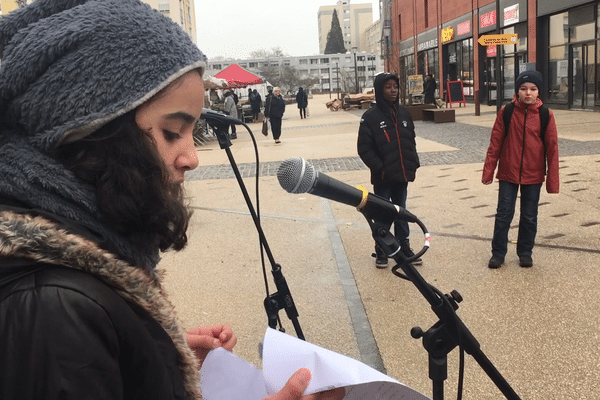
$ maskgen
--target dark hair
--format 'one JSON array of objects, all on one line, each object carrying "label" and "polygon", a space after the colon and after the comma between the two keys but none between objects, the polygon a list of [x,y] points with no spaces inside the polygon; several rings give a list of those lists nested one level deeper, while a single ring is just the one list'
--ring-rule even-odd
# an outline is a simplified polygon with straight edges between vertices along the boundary
[{"label": "dark hair", "polygon": [[158,246],[162,252],[169,249],[180,250],[188,243],[186,233],[191,213],[184,203],[182,186],[170,183],[169,173],[157,150],[153,137],[139,128],[135,121],[135,110],[111,121],[89,136],[70,144],[59,147],[55,155],[57,160],[80,179],[95,186],[99,207],[103,215],[103,222],[138,246],[152,250]]}]

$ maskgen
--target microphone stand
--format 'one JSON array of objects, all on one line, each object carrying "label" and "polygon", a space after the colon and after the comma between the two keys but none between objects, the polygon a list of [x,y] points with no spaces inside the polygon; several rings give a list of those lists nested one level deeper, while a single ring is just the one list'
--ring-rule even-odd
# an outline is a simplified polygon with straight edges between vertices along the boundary
[{"label": "microphone stand", "polygon": [[[269,295],[268,293],[264,301],[264,305],[267,315],[269,328],[276,329],[279,318],[278,313],[280,309],[285,309],[287,315],[294,327],[298,338],[305,341],[305,338],[298,320],[299,315],[293,300],[289,288],[281,270],[281,265],[276,263],[261,226],[260,221],[255,211],[236,163],[230,149],[231,143],[228,133],[229,124],[221,123],[217,123],[210,121],[221,148],[225,150],[255,225],[259,235],[260,242],[266,253],[272,268],[272,273],[277,290],[277,292]],[[244,125],[250,132],[249,128],[245,123]],[[282,327],[281,331],[286,332]]]},{"label": "microphone stand", "polygon": [[[395,260],[397,265],[391,269],[395,276],[405,277],[397,271],[400,267],[408,278],[416,287],[430,304],[433,311],[440,320],[425,332],[417,326],[411,330],[411,336],[416,339],[422,338],[424,348],[429,353],[429,376],[433,383],[433,400],[444,400],[444,382],[447,378],[447,355],[458,345],[461,350],[461,356],[463,350],[473,357],[484,371],[508,400],[520,400],[520,398],[486,356],[480,348],[480,345],[472,334],[456,313],[458,303],[462,301],[462,296],[455,290],[448,294],[443,294],[429,284],[425,280],[410,262],[423,254],[426,248],[410,259],[405,256],[401,250],[401,246],[395,237],[389,230],[394,219],[385,210],[372,207],[361,211],[368,221],[371,228],[373,237],[383,252]],[[422,228],[424,233],[428,234],[423,224],[417,219],[416,223]]]}]

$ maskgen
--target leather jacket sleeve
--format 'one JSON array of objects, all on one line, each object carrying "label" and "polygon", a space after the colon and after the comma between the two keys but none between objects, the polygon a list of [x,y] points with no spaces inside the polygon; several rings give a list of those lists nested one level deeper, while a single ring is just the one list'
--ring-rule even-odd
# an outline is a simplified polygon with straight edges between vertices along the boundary
[{"label": "leather jacket sleeve", "polygon": [[49,400],[55,399],[68,400],[75,399],[116,400],[124,399],[169,400],[186,398],[182,377],[179,372],[178,359],[171,340],[157,322],[141,310],[126,302],[114,290],[86,272],[55,266],[36,269],[30,274],[19,273],[9,280],[0,275],[0,372],[0,399]]}]

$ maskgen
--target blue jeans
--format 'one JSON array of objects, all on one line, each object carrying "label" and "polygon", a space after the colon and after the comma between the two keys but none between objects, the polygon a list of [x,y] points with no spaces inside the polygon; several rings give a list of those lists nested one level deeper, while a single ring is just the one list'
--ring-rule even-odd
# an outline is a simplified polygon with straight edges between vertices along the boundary
[{"label": "blue jeans", "polygon": [[[408,182],[400,183],[391,185],[387,184],[380,184],[374,185],[374,193],[379,196],[389,200],[393,203],[406,209],[407,191]],[[398,220],[394,222],[394,235],[401,245],[407,243],[410,231],[409,230],[408,222]]]},{"label": "blue jeans", "polygon": [[508,234],[514,214],[517,195],[520,186],[521,197],[520,202],[520,217],[517,244],[517,254],[519,257],[524,256],[531,256],[537,231],[537,222],[538,208],[541,188],[541,184],[527,185],[521,185],[499,180],[499,186],[498,203],[492,242],[492,255],[503,259],[507,252]]}]

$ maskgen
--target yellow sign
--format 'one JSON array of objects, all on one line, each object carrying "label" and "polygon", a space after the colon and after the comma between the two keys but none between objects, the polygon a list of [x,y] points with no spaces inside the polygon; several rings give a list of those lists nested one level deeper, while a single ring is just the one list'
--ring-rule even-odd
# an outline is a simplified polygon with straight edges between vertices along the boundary
[{"label": "yellow sign", "polygon": [[452,27],[448,27],[441,30],[441,39],[442,43],[445,43],[454,40],[454,31]]},{"label": "yellow sign", "polygon": [[483,46],[498,45],[513,45],[517,43],[518,35],[516,34],[494,34],[490,35],[484,35],[479,38],[478,43]]}]

